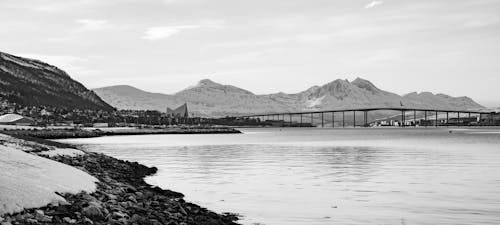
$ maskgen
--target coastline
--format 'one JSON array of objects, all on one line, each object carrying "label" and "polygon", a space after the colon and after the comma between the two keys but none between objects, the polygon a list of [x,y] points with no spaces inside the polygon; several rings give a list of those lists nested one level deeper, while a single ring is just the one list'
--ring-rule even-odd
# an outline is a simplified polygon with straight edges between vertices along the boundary
[{"label": "coastline", "polygon": [[80,138],[88,138],[108,136],[133,135],[147,135],[170,134],[238,134],[242,132],[234,128],[224,127],[217,128],[209,127],[207,128],[176,128],[154,129],[149,128],[143,129],[126,128],[124,129],[111,129],[107,128],[99,129],[25,129],[21,130],[17,129],[11,130],[4,130],[3,133],[21,138],[24,137],[28,137],[44,139],[57,139]]},{"label": "coastline", "polygon": [[[51,204],[40,208],[26,209],[11,215],[0,215],[0,224],[4,225],[19,224],[144,224],[158,225],[162,224],[171,225],[203,224],[212,225],[220,224],[236,225],[237,215],[228,213],[218,214],[195,204],[184,201],[182,193],[166,190],[145,183],[144,178],[157,173],[157,168],[144,166],[136,162],[131,162],[117,159],[100,153],[84,152],[84,154],[75,156],[65,155],[38,155],[70,166],[85,172],[98,179],[96,191],[92,193],[65,194],[57,193],[66,200],[68,204]],[[38,143],[42,146],[49,146],[59,148],[76,148],[70,145],[17,134],[12,136],[26,141]],[[43,152],[48,150],[42,147],[31,152]]]}]

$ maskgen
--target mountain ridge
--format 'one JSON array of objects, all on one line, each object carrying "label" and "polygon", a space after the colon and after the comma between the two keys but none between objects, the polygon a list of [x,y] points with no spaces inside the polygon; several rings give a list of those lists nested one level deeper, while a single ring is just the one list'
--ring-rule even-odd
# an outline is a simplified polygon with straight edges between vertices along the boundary
[{"label": "mountain ridge", "polygon": [[217,83],[209,79],[200,80],[197,84],[173,94],[152,93],[129,86],[139,93],[122,93],[113,86],[93,89],[101,98],[119,109],[146,109],[163,111],[168,107],[174,107],[187,102],[191,111],[197,116],[207,116],[212,117],[232,115],[241,115],[245,114],[302,111],[339,109],[377,107],[401,107],[401,104],[408,107],[423,108],[460,109],[485,108],[468,97],[453,97],[443,94],[433,94],[429,92],[414,92],[404,95],[400,95],[380,89],[370,81],[358,77],[351,82],[341,79],[336,79],[323,85],[315,85],[301,92],[289,94],[281,92],[269,94],[255,94],[250,91],[234,86]]}]

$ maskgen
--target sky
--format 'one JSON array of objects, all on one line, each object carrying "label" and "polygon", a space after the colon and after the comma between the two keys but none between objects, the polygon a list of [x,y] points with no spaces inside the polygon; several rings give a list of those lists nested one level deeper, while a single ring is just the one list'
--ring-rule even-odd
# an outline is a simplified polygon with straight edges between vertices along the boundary
[{"label": "sky", "polygon": [[500,106],[500,0],[238,0],[4,0],[0,0],[0,51],[44,61],[65,70],[72,77],[90,88],[127,84],[150,92],[173,93],[195,84],[202,79],[211,79],[220,83],[234,85],[261,94],[280,92],[296,93],[315,85],[321,85],[340,78],[352,80],[359,76],[369,80],[382,89],[400,94],[428,91],[456,96],[468,96],[486,106]]}]

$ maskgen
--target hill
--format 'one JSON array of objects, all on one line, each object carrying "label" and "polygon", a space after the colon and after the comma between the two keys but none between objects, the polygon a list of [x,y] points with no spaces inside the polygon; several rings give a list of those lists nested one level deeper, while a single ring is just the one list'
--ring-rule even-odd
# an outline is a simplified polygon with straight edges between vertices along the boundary
[{"label": "hill", "polygon": [[240,115],[256,113],[265,113],[295,111],[321,110],[372,107],[398,107],[402,104],[406,107],[446,109],[476,109],[484,107],[467,97],[453,97],[443,94],[433,94],[429,92],[413,93],[401,96],[378,88],[368,80],[358,78],[352,81],[338,79],[321,86],[314,86],[302,92],[292,94],[280,93],[265,95],[257,95],[249,91],[230,85],[220,84],[207,79],[202,80],[195,85],[171,95],[147,92],[130,86],[115,86],[93,89],[101,98],[119,109],[149,109],[163,111],[168,107],[174,107],[187,102],[191,112],[199,116],[209,116],[213,117],[231,115]]},{"label": "hill", "polygon": [[87,89],[80,83],[74,80],[65,72],[56,67],[40,61],[31,59],[24,58],[0,52],[0,100],[24,106],[50,106],[68,109],[83,109],[104,110],[108,111],[113,110],[113,107],[106,103],[92,91]]}]

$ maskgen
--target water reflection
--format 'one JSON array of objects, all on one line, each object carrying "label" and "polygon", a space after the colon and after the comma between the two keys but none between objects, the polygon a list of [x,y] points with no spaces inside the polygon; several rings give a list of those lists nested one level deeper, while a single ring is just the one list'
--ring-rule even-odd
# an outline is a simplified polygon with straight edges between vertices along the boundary
[{"label": "water reflection", "polygon": [[148,178],[148,182],[184,193],[187,199],[217,211],[239,212],[245,216],[243,223],[286,224],[500,224],[500,134],[486,130],[457,130],[450,133],[446,130],[421,130],[417,129],[395,130],[305,130],[251,130],[250,134],[229,136],[218,135],[182,136],[154,136],[112,137],[68,141],[74,143],[80,143],[89,150],[99,151],[124,159],[141,162],[161,169],[157,175]]}]

